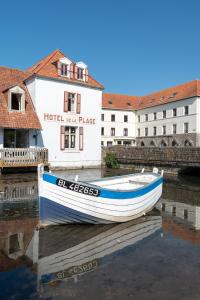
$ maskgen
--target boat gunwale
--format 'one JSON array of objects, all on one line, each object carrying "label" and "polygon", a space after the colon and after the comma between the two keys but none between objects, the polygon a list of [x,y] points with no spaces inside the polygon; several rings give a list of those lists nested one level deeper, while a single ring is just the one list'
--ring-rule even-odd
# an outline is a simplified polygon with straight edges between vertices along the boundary
[{"label": "boat gunwale", "polygon": [[152,172],[138,173],[133,174],[123,175],[118,176],[101,178],[99,180],[91,181],[93,182],[104,181],[110,179],[117,179],[132,176],[141,175],[141,176],[145,174],[147,175],[151,175],[153,174],[156,178],[152,181],[149,183],[147,183],[147,185],[139,187],[134,189],[128,190],[120,190],[104,188],[100,186],[93,184],[92,184],[87,181],[77,181],[69,179],[59,177],[50,173],[46,172],[45,171],[42,175],[42,179],[45,181],[43,178],[43,175],[49,175],[49,176],[69,181],[75,184],[81,184],[86,185],[89,187],[95,188],[100,190],[101,191],[106,191],[116,193],[130,193],[139,191],[144,189],[145,188],[149,187],[162,178],[163,180],[163,176],[161,174],[157,174]]}]

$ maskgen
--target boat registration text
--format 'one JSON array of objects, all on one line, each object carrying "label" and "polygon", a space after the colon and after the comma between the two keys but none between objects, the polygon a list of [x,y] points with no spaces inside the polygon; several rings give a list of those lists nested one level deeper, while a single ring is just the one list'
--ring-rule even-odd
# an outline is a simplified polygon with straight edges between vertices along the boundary
[{"label": "boat registration text", "polygon": [[70,181],[58,178],[56,181],[56,185],[70,190],[76,192],[92,196],[97,197],[100,195],[100,190],[82,184],[71,182]]}]

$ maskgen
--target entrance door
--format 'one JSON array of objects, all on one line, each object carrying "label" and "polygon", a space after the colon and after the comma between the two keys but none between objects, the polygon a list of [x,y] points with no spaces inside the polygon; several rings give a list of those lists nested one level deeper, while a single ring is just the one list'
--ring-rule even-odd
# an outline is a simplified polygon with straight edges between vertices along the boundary
[{"label": "entrance door", "polygon": [[29,130],[21,129],[4,129],[4,148],[25,148],[29,147]]}]

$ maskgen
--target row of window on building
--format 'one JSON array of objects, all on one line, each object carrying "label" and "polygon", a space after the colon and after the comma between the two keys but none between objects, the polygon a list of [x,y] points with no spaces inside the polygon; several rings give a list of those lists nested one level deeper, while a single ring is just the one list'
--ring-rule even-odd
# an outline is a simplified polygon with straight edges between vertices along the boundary
[{"label": "row of window on building", "polygon": [[[177,109],[178,108],[173,108],[172,111],[170,110],[168,114],[167,115],[167,110],[163,110],[162,113],[162,118],[165,119],[168,117],[176,117],[178,116]],[[189,115],[189,106],[184,106],[183,109],[183,114],[181,114],[186,116]],[[153,120],[157,120],[158,118],[157,114],[159,113],[155,112],[153,114]],[[144,122],[145,121],[149,121],[149,114],[145,114]],[[142,115],[138,115],[138,121],[140,124],[142,117]],[[171,111],[172,113],[170,113]]]},{"label": "row of window on building", "polygon": [[[138,128],[138,137],[143,136],[150,136],[149,135],[149,128],[147,127],[145,128],[144,129],[144,133],[142,136],[141,132],[141,130],[142,129]],[[189,122],[188,124],[187,122],[183,124],[183,133],[188,133],[189,131]],[[177,124],[173,124],[172,127],[172,129],[169,134],[176,134],[177,132]],[[166,125],[164,125],[160,128],[162,128],[162,135],[166,135],[167,133],[167,129]],[[157,128],[155,125],[153,128],[153,135],[156,136],[157,134]]]},{"label": "row of window on building", "polygon": [[[116,117],[115,114],[111,114],[111,119],[110,120],[111,122],[115,122],[116,121]],[[124,115],[124,122],[128,122],[128,115]],[[105,121],[105,119],[104,114],[101,114],[101,121]]]},{"label": "row of window on building", "polygon": [[[115,128],[111,128],[110,131],[110,136],[115,136],[116,135],[116,131]],[[123,128],[123,136],[128,136],[128,128]],[[101,135],[104,136],[105,134],[104,127],[101,127]]]}]

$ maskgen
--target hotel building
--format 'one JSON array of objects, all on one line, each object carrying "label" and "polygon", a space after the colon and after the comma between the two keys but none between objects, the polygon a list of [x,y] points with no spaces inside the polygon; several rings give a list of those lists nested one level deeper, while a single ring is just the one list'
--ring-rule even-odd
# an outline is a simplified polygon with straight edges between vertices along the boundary
[{"label": "hotel building", "polygon": [[74,62],[63,54],[60,50],[57,50],[46,57],[24,72],[3,67],[0,68],[0,167],[36,165],[43,160],[41,158],[48,149],[48,161],[52,167],[71,167],[75,168],[100,166],[101,162],[101,135],[100,131],[101,123],[101,107],[103,86],[94,79],[91,75],[86,64],[82,62]]},{"label": "hotel building", "polygon": [[[190,82],[163,90],[146,96],[131,96],[111,94],[103,94],[102,110],[102,146],[108,146],[122,144],[124,140],[130,141],[130,145],[151,147],[180,146],[200,146],[200,80],[195,80]],[[124,122],[126,113],[130,115],[129,120],[131,129],[127,131],[126,137],[124,128],[128,128],[128,123]]]}]

